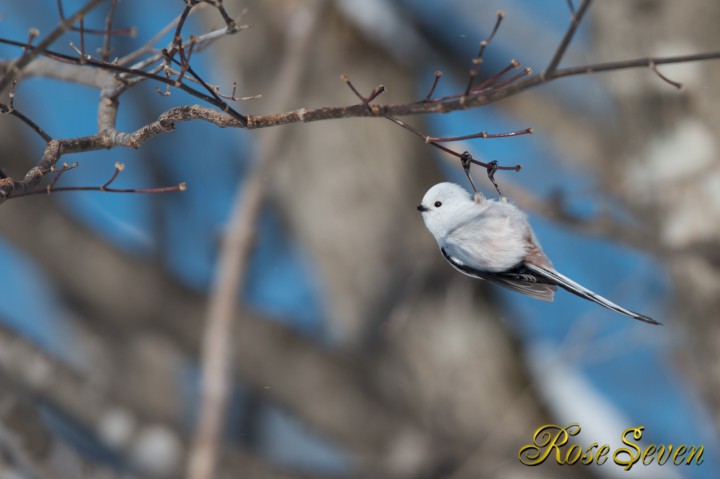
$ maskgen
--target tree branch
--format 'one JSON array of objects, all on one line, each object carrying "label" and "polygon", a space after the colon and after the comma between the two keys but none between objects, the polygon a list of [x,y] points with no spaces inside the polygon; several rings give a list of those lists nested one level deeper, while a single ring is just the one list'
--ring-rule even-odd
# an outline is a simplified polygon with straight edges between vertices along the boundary
[{"label": "tree branch", "polygon": [[[24,47],[21,65],[32,71],[30,60],[35,55],[43,55],[58,61],[68,63],[78,69],[77,74],[101,89],[101,99],[98,115],[99,135],[65,140],[51,140],[40,162],[19,181],[12,178],[0,178],[0,203],[13,196],[19,196],[39,192],[38,186],[43,177],[52,170],[62,154],[70,152],[90,151],[102,148],[125,147],[137,148],[150,138],[172,130],[176,121],[206,120],[222,127],[266,128],[292,123],[354,117],[393,117],[422,114],[445,113],[477,107],[492,103],[561,77],[645,66],[657,73],[656,65],[708,60],[720,58],[720,51],[674,57],[646,58],[560,69],[555,69],[591,1],[585,0],[578,10],[573,13],[573,21],[545,73],[522,79],[528,71],[501,82],[496,82],[508,68],[493,76],[493,81],[468,90],[467,95],[460,94],[431,100],[427,97],[417,102],[397,105],[369,105],[368,101],[357,105],[311,109],[302,108],[291,112],[253,116],[241,115],[229,106],[217,90],[198,76],[190,66],[180,35],[184,22],[194,3],[188,5],[176,24],[176,33],[170,48],[140,63],[144,67],[162,58],[168,63],[177,63],[181,68],[177,78],[166,77],[159,74],[91,58],[77,58],[47,50],[46,40],[38,47],[0,38],[1,42]],[[115,127],[118,106],[117,97],[133,84],[132,78],[151,79],[183,90],[219,108],[220,112],[210,108],[197,105],[173,108],[161,115],[158,120],[131,133],[117,131]],[[190,49],[201,42],[209,42],[223,34],[232,33],[241,29],[220,6],[216,5],[226,22],[226,28],[197,38],[191,38]],[[182,80],[186,72],[209,93],[207,94],[186,86]],[[63,68],[52,74],[46,69],[37,69],[46,74],[66,78],[73,76]],[[14,63],[6,67],[5,80],[20,72]],[[91,77],[79,74],[90,66],[102,73]],[[46,140],[46,135],[37,127],[36,131]],[[174,58],[175,53],[180,53],[180,61]],[[138,50],[148,50],[148,44]],[[514,61],[509,68],[518,67]],[[126,192],[140,192],[137,188]],[[435,147],[440,147],[437,142],[431,142]],[[153,191],[166,191],[156,187]],[[79,13],[62,25],[76,18]],[[481,52],[489,39],[481,46]],[[23,121],[23,116],[16,114]]]}]

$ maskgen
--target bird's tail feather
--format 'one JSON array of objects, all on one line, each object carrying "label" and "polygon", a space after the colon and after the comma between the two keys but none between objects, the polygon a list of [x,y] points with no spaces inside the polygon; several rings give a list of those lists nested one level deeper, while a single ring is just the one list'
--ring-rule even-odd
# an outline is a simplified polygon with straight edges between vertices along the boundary
[{"label": "bird's tail feather", "polygon": [[647,323],[661,325],[661,323],[647,316],[632,311],[622,307],[603,297],[591,291],[567,277],[553,270],[549,270],[541,267],[530,264],[525,264],[529,269],[536,274],[551,280],[567,291],[580,297],[594,302],[609,309]]}]

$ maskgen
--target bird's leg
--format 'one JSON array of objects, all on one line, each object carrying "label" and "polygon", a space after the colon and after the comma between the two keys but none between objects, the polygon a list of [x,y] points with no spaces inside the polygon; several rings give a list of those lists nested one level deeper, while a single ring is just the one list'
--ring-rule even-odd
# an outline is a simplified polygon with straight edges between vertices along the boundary
[{"label": "bird's leg", "polygon": [[498,161],[494,160],[489,162],[486,168],[488,177],[493,184],[499,194],[500,198],[504,198],[494,177],[495,174],[498,169]]},{"label": "bird's leg", "polygon": [[465,151],[460,155],[460,159],[464,172],[472,187],[474,192],[476,193],[478,192],[470,174],[470,168],[472,164],[472,160],[473,160],[472,156],[469,152]]}]

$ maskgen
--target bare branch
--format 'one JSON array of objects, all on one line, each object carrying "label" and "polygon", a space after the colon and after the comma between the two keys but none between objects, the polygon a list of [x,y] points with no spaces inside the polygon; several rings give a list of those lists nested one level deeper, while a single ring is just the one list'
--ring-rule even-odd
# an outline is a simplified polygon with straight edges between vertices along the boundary
[{"label": "bare branch", "polygon": [[33,195],[75,191],[93,191],[115,193],[156,194],[185,191],[187,187],[185,183],[166,187],[146,188],[128,188],[124,189],[112,188],[110,186],[124,169],[123,163],[116,163],[115,169],[112,175],[103,185],[97,186],[79,186],[57,187],[55,185],[62,175],[68,171],[77,168],[78,163],[74,163],[69,166],[66,162],[61,169],[56,172],[56,175],[48,186],[44,188],[40,188],[14,193],[7,199]]},{"label": "bare branch", "polygon": [[[45,153],[39,165],[31,169],[23,180],[17,181],[7,177],[0,179],[0,204],[8,199],[33,195],[73,191],[97,191],[113,193],[132,193],[153,194],[183,191],[187,188],[185,183],[171,186],[155,188],[132,188],[122,189],[108,187],[117,177],[124,167],[121,163],[116,163],[116,168],[110,179],[100,186],[79,186],[57,187],[55,185],[61,176],[66,172],[77,167],[77,162],[70,166],[65,164],[56,173],[55,165],[62,154],[68,151],[63,151],[63,143],[53,139],[46,148]],[[48,186],[42,188],[37,186],[48,172],[55,172],[56,176]]]},{"label": "bare branch", "polygon": [[622,70],[643,67],[649,68],[653,65],[684,63],[713,60],[720,59],[720,51],[714,51],[702,53],[663,57],[648,57],[610,62],[592,64],[588,65],[565,68],[556,71],[553,77],[557,78],[603,72]]},{"label": "bare branch", "polygon": [[[30,171],[22,181],[16,181],[9,178],[0,179],[0,203],[11,196],[34,190],[41,179],[64,153],[91,150],[119,146],[137,148],[146,140],[158,134],[172,130],[175,121],[187,121],[195,119],[210,121],[221,127],[245,127],[249,129],[261,128],[297,122],[303,122],[352,117],[383,116],[412,131],[395,116],[418,114],[443,113],[485,105],[516,94],[529,88],[540,85],[561,77],[655,65],[709,60],[720,58],[720,52],[708,52],[699,54],[670,57],[637,59],[575,67],[557,70],[551,78],[539,75],[515,82],[514,77],[501,84],[494,84],[490,90],[453,100],[427,102],[423,101],[400,105],[370,105],[366,103],[343,107],[333,107],[311,110],[301,109],[285,113],[260,116],[226,115],[202,106],[187,106],[174,108],[163,114],[158,121],[141,128],[132,134],[118,132],[111,128],[95,136],[65,140],[56,148],[47,149],[40,163]],[[97,63],[96,66],[155,79],[161,78],[164,83],[175,85],[175,81],[139,70],[129,69],[110,64]],[[181,85],[182,90],[190,90],[213,105],[227,104],[217,96],[211,97]],[[78,59],[46,51],[42,54],[68,60],[78,65]],[[459,158],[461,154],[440,146],[434,142],[429,143]],[[377,89],[370,99],[374,99],[383,90]],[[0,40],[6,43],[25,46],[18,42]],[[424,139],[431,138],[419,132],[413,131]],[[518,170],[518,166],[498,168]],[[89,65],[96,60],[89,60]]]},{"label": "bare branch", "polygon": [[[114,130],[117,105],[115,98],[104,90],[100,110],[107,110],[107,121],[99,121],[104,127],[100,136],[63,140],[59,148],[46,150],[40,163],[20,182],[7,178],[0,178],[0,202],[9,197],[36,194],[43,191],[35,187],[43,175],[52,170],[61,155],[70,151],[82,151],[117,146],[129,146],[135,148],[152,136],[172,130],[173,121],[186,121],[192,119],[205,119],[221,126],[257,128],[294,122],[357,116],[384,116],[416,134],[432,145],[461,159],[466,158],[466,164],[477,164],[487,169],[491,182],[495,171],[503,169],[519,170],[519,165],[512,167],[499,166],[496,162],[484,163],[473,159],[467,160],[469,153],[455,152],[437,143],[475,138],[514,136],[531,130],[492,135],[483,132],[459,137],[438,138],[423,134],[397,119],[394,115],[441,113],[483,105],[504,98],[559,77],[643,66],[647,66],[663,80],[680,89],[682,85],[667,78],[658,71],[657,64],[705,60],[718,58],[718,52],[676,57],[639,59],[556,70],[591,0],[585,0],[577,11],[568,3],[573,19],[547,70],[540,75],[521,81],[516,81],[530,73],[529,68],[502,82],[498,81],[510,70],[520,65],[515,61],[476,87],[472,86],[477,68],[473,67],[466,93],[430,100],[441,75],[437,74],[426,99],[407,105],[369,105],[386,89],[381,85],[366,98],[362,96],[345,77],[347,84],[362,101],[362,105],[311,110],[302,109],[287,113],[246,118],[229,107],[223,98],[236,99],[234,91],[230,97],[219,93],[219,87],[211,86],[195,73],[190,64],[190,57],[200,38],[191,37],[188,49],[181,39],[182,29],[192,9],[202,2],[187,2],[183,13],[175,24],[176,28],[171,48],[142,63],[148,65],[164,56],[166,62],[180,65],[179,73],[166,68],[164,76],[134,68],[126,68],[103,61],[94,60],[85,54],[84,37],[84,18],[82,11],[65,21],[61,1],[57,5],[64,23],[53,34],[61,34],[63,25],[72,27],[76,17],[80,23],[81,45],[78,59],[50,51],[42,46],[50,43],[52,34],[38,47],[32,48],[33,33],[26,44],[5,40],[1,41],[23,47],[23,53],[15,68],[39,54],[78,66],[88,63],[92,67],[122,75],[156,80],[189,92],[229,113],[237,121],[230,121],[221,115],[197,106],[174,109],[163,114],[159,121],[141,128],[131,135]],[[93,190],[120,192],[156,192],[181,190],[184,185],[163,188],[120,190],[106,187],[76,187],[56,188],[54,185],[65,170],[61,170],[46,191]],[[226,28],[206,35],[206,41],[240,29],[219,2],[214,2],[226,23]],[[0,105],[4,113],[11,113],[30,126],[47,142],[51,137],[25,116],[13,109],[11,101],[9,106]],[[106,20],[104,57],[106,61],[115,4],[114,0]],[[481,60],[484,50],[497,32],[503,16],[501,11],[491,34],[482,42],[476,60]],[[182,84],[187,72],[189,79],[203,86],[209,96]],[[125,77],[124,86],[117,87],[114,95],[118,95],[133,83]],[[138,50],[148,51],[152,42]],[[4,79],[14,70],[10,67]],[[178,52],[180,60],[173,58]],[[91,1],[85,8],[93,7]]]},{"label": "bare branch", "polygon": [[[530,88],[564,77],[642,67],[649,68],[652,64],[657,65],[713,60],[720,59],[720,51],[667,57],[650,57],[572,67],[556,70],[552,78],[548,78],[538,75],[480,94],[467,96],[464,101],[457,100],[440,102],[418,102],[409,104],[387,105],[373,105],[373,109],[369,111],[365,105],[357,105],[311,109],[302,108],[298,110],[282,113],[252,116],[247,116],[247,126],[243,125],[243,120],[217,117],[212,121],[220,126],[245,127],[249,129],[263,128],[299,122],[307,122],[343,118],[377,116],[400,116],[424,114],[445,113],[486,105],[514,95]],[[174,85],[173,81],[142,71],[127,69],[111,65],[107,68],[131,74],[137,74],[167,84]],[[197,118],[207,119],[211,117],[211,109],[197,105],[176,108],[185,110],[192,109],[196,115],[205,109]],[[212,104],[216,104],[216,100],[193,90],[193,94]],[[1,42],[22,46],[24,44],[0,39]],[[45,69],[40,73],[51,76],[50,69]],[[77,59],[66,57],[76,63]]]},{"label": "bare branch", "polygon": [[22,55],[0,80],[0,91],[4,90],[29,63],[39,54],[43,54],[50,45],[69,29],[71,28],[74,23],[83,18],[86,14],[104,0],[90,0],[89,2],[68,19],[64,19],[57,28],[50,33],[38,46],[31,49],[27,49]]},{"label": "bare branch", "polygon": [[572,67],[556,70],[552,78],[544,78],[542,73],[482,94],[468,96],[464,101],[456,100],[444,102],[419,102],[407,104],[383,105],[374,105],[371,112],[363,105],[358,105],[312,109],[303,108],[288,112],[269,115],[248,116],[248,129],[263,128],[299,122],[307,122],[341,118],[401,116],[426,114],[445,113],[483,106],[515,95],[530,88],[545,84],[560,78],[565,77],[643,67],[648,68],[652,62],[656,65],[703,61],[720,59],[720,51],[668,57],[652,57]]},{"label": "bare branch", "polygon": [[[217,107],[236,118],[242,122],[246,122],[246,117],[233,109],[210,89],[211,95],[209,96],[173,79],[162,76],[139,69],[123,67],[114,63],[109,63],[86,57],[82,59],[47,50],[39,54],[41,54],[55,60],[81,66],[85,65],[111,72],[122,73],[147,78],[174,87],[178,88],[189,94]],[[16,46],[25,46],[22,43],[11,40],[0,38],[0,43],[3,43]],[[120,94],[125,89],[119,89],[116,94]]]}]

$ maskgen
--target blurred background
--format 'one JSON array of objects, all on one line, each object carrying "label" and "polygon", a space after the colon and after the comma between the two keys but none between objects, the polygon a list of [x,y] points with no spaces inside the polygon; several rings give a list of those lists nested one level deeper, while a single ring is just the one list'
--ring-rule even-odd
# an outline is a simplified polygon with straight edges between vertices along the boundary
[{"label": "blurred background", "polygon": [[[323,121],[259,131],[220,129],[203,121],[184,123],[135,150],[113,150],[63,156],[80,166],[62,177],[62,185],[101,185],[120,161],[126,165],[117,187],[155,187],[187,182],[187,192],[162,195],[71,193],[13,199],[0,208],[0,477],[177,477],[183,474],[197,409],[198,357],[212,283],[235,194],[260,154],[272,150],[274,159],[262,182],[267,192],[233,334],[231,406],[226,417],[220,477],[349,477],[428,478],[599,477],[711,478],[720,476],[720,164],[718,152],[720,62],[659,66],[662,74],[685,85],[678,91],[646,68],[560,79],[483,108],[449,114],[403,118],[432,137],[535,128],[534,136],[473,140],[451,146],[483,160],[523,166],[522,172],[499,172],[496,177],[505,194],[527,212],[544,249],[559,271],[621,305],[661,320],[662,328],[639,323],[560,291],[549,305],[461,276],[445,262],[414,208],[431,185],[447,179],[469,187],[455,158],[441,154],[410,133],[380,118]],[[254,26],[193,55],[193,68],[211,83],[242,96],[264,95],[235,106],[241,113],[262,114],[359,102],[339,77],[345,73],[364,95],[381,83],[389,90],[376,103],[409,103],[425,97],[436,70],[444,71],[436,96],[463,91],[471,59],[502,9],[508,14],[484,57],[480,77],[493,75],[515,59],[539,73],[548,64],[571,19],[567,1],[493,0],[224,1],[226,9]],[[717,51],[720,4],[712,0],[605,0],[592,6],[560,67],[636,58]],[[643,444],[704,445],[702,465],[636,465],[627,473],[618,465],[559,467],[551,460],[536,468],[521,465],[517,453],[543,424],[581,424],[578,443],[618,446],[626,428],[644,426]],[[96,134],[98,90],[70,82],[28,76],[16,87],[15,106],[57,139]],[[182,11],[183,2],[119,2],[114,25],[137,28],[136,38],[114,38],[113,55],[121,56],[141,46]],[[199,102],[177,90],[164,97],[147,81],[122,96],[117,128],[131,132],[175,106]],[[43,141],[14,117],[0,116],[0,169],[19,179],[42,155]],[[0,1],[0,36],[25,42],[30,26],[47,35],[59,22],[55,1]],[[277,87],[293,29],[315,21],[291,99],[282,105]],[[185,34],[205,32],[224,25],[214,8],[192,15]],[[78,34],[69,32],[52,47],[70,55]],[[102,5],[85,20],[103,26],[108,5]],[[497,196],[481,170],[475,180],[488,197]],[[18,58],[19,50],[3,46],[0,59]],[[65,12],[73,12],[85,2],[64,0]]]}]

